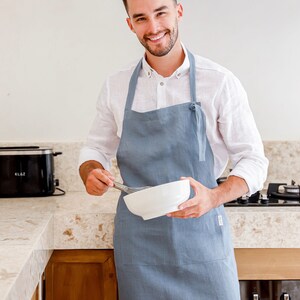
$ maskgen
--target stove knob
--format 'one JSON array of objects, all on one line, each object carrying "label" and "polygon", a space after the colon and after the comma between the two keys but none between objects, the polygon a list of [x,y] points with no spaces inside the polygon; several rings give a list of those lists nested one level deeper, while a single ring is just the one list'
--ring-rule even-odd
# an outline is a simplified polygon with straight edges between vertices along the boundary
[{"label": "stove knob", "polygon": [[282,293],[281,297],[280,295],[280,300],[291,300],[291,298],[288,293],[284,292],[285,293]]},{"label": "stove knob", "polygon": [[240,205],[241,204],[245,205],[249,203],[249,198],[245,196],[238,198],[237,201]]},{"label": "stove knob", "polygon": [[260,200],[261,204],[266,205],[270,204],[269,203],[269,199],[264,197],[263,196]]}]

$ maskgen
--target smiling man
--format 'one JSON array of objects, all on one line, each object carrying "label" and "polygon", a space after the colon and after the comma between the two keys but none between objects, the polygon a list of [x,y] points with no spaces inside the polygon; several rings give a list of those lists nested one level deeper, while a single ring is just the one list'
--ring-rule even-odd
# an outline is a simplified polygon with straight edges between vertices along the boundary
[{"label": "smiling man", "polygon": [[[172,49],[177,42],[177,49],[181,49],[178,37],[178,24],[177,17],[182,17],[182,8],[180,4],[178,7],[178,11],[174,11],[169,9],[167,5],[162,6],[157,8],[153,10],[154,16],[149,18],[145,13],[134,13],[131,18],[127,18],[127,22],[130,29],[134,32],[141,43],[145,48],[151,55],[160,57],[168,54]],[[170,17],[165,17],[170,14]],[[150,19],[154,17],[154,20]]]},{"label": "smiling man", "polygon": [[[130,17],[126,19],[129,27],[136,35],[140,42],[144,47],[146,51],[147,62],[154,67],[157,63],[159,66],[163,59],[157,59],[168,56],[168,66],[165,66],[164,70],[158,71],[158,73],[164,76],[170,76],[182,63],[184,59],[184,55],[179,38],[178,27],[178,23],[182,16],[183,10],[181,4],[176,5],[176,1],[173,1],[173,7],[168,0],[166,4],[161,3],[157,3],[155,7],[152,2],[148,8],[146,1],[137,1],[133,3],[125,1],[123,1]],[[175,60],[177,64],[173,64]]]},{"label": "smiling man", "polygon": [[[178,25],[183,15],[183,7],[174,0],[123,0],[128,15],[127,24],[145,49],[145,56],[138,62],[109,77],[103,86],[97,105],[97,114],[85,145],[80,154],[80,174],[88,193],[102,196],[114,183],[114,178],[109,171],[111,159],[116,156],[123,182],[129,186],[153,186],[177,180],[183,177],[189,179],[192,191],[190,199],[180,205],[177,210],[164,216],[145,221],[128,210],[123,199],[124,193],[120,196],[115,219],[114,248],[120,300],[197,300],[201,299],[218,300],[240,300],[238,279],[229,225],[223,204],[245,194],[252,194],[262,188],[267,172],[268,162],[265,157],[261,139],[248,104],[247,96],[239,81],[230,71],[211,61],[188,51],[180,41]],[[215,180],[223,173],[229,158],[233,167],[226,181],[218,186]]]}]

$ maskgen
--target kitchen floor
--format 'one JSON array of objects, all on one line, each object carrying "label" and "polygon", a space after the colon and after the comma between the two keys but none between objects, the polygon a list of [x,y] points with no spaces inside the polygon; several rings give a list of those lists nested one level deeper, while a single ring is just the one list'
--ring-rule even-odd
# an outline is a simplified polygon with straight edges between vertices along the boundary
[{"label": "kitchen floor", "polygon": [[[248,280],[246,281],[240,281],[241,296],[241,300],[284,300],[289,299],[296,300],[300,300],[300,281],[279,281],[257,280],[259,281],[253,280]],[[286,296],[284,299],[284,294]],[[290,298],[287,297],[288,294]]]}]

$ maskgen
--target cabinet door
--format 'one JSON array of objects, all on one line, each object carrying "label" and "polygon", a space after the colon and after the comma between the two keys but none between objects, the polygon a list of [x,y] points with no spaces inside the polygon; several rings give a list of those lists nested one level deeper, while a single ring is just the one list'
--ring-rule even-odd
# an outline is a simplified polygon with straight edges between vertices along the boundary
[{"label": "cabinet door", "polygon": [[237,263],[238,273],[240,281],[241,280],[300,280],[300,249],[294,248],[295,249],[283,248],[238,248],[234,250]]},{"label": "cabinet door", "polygon": [[55,250],[50,259],[46,268],[45,277],[46,300],[80,300],[84,299],[95,300],[113,300],[117,299],[117,286],[115,269],[113,255],[113,250]]}]

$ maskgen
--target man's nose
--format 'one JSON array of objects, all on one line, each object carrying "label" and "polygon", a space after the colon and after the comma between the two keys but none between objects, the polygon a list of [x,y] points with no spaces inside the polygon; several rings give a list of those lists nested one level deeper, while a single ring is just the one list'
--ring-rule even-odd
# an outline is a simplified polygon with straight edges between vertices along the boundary
[{"label": "man's nose", "polygon": [[152,34],[156,34],[159,30],[159,22],[153,18],[150,18],[148,21],[148,33]]}]

